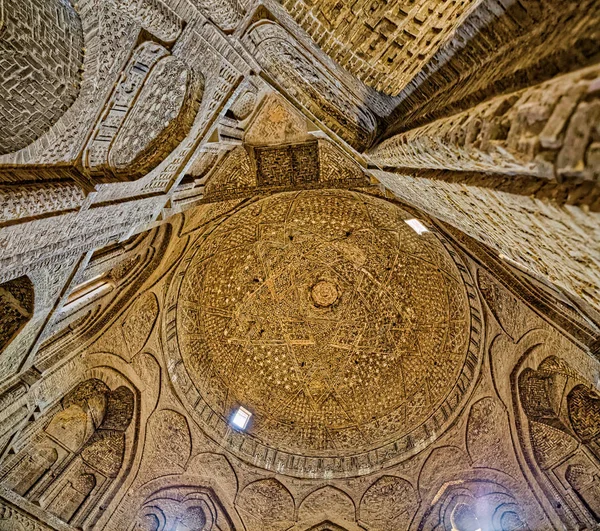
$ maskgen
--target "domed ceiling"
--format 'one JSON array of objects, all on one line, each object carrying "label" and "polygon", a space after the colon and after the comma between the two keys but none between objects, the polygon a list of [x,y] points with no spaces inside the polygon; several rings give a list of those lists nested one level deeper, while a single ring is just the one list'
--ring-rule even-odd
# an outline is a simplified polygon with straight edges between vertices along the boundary
[{"label": "domed ceiling", "polygon": [[[172,377],[185,404],[208,434],[241,458],[262,467],[300,476],[357,474],[413,454],[436,437],[451,420],[475,378],[479,364],[479,329],[471,325],[473,314],[480,315],[467,270],[440,237],[431,232],[419,235],[403,221],[412,216],[390,202],[359,193],[336,190],[281,193],[248,205],[203,234],[182,261],[169,290],[169,310],[164,327]],[[230,418],[240,405],[253,414],[245,431],[232,429]]]}]

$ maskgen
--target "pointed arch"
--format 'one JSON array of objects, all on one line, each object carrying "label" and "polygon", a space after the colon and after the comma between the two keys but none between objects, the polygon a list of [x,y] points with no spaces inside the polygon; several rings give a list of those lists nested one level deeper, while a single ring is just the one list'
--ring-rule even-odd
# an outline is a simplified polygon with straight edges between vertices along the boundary
[{"label": "pointed arch", "polygon": [[295,506],[293,497],[286,487],[279,481],[273,478],[252,482],[243,489],[238,498],[236,505],[246,523],[248,531],[284,531],[293,525],[294,521]]},{"label": "pointed arch", "polygon": [[31,319],[34,311],[34,286],[28,276],[22,276],[15,279],[0,284],[0,354],[2,353]]},{"label": "pointed arch", "polygon": [[95,522],[103,510],[98,500],[103,499],[103,504],[109,503],[116,492],[117,481],[127,469],[132,447],[131,438],[135,436],[130,429],[135,416],[137,399],[132,389],[125,385],[113,385],[113,389],[104,381],[98,378],[100,371],[96,371],[96,376],[81,382],[66,394],[47,419],[41,419],[28,443],[0,469],[0,484],[35,503],[64,522],[76,527],[85,522]]}]

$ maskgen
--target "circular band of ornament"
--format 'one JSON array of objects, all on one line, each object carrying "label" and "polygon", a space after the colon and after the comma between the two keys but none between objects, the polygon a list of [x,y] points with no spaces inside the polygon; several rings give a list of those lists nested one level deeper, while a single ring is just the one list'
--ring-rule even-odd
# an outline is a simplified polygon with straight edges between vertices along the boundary
[{"label": "circular band of ornament", "polygon": [[[168,290],[168,310],[163,325],[170,375],[184,404],[208,436],[240,458],[259,467],[298,477],[344,477],[368,473],[416,454],[438,437],[459,413],[476,380],[481,362],[481,311],[473,282],[461,259],[441,236],[433,232],[418,235],[403,221],[412,216],[391,202],[363,194],[336,189],[275,194],[241,209],[203,233],[185,254]],[[252,413],[251,422],[244,431],[231,428],[230,418],[240,405]]]}]

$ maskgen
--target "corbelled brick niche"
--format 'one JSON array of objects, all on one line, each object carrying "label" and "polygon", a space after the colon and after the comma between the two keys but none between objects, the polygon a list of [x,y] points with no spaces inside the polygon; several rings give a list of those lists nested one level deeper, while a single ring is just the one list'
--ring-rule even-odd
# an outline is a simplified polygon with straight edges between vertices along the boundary
[{"label": "corbelled brick niche", "polygon": [[0,0],[0,155],[16,151],[28,145],[50,129],[75,100],[79,92],[83,59],[83,32],[80,18],[68,0]]},{"label": "corbelled brick niche", "polygon": [[[419,235],[404,221],[412,216],[392,203],[362,193],[338,190],[284,192],[253,202],[215,227],[190,247],[169,287],[165,328],[169,374],[189,412],[209,436],[232,453],[256,466],[298,477],[347,477],[376,470],[416,454],[441,434],[461,410],[477,378],[481,359],[480,305],[469,273],[447,242],[432,232]],[[246,431],[233,430],[229,420],[241,405],[253,414]]]}]

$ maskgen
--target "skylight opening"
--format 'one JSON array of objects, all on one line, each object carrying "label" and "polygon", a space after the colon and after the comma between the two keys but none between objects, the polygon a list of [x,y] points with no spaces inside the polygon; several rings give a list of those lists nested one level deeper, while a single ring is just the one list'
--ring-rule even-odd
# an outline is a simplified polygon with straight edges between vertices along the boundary
[{"label": "skylight opening", "polygon": [[405,220],[405,223],[409,225],[417,234],[421,235],[424,233],[429,232],[428,228],[421,222],[419,220],[415,219],[407,219],[409,220]]},{"label": "skylight opening", "polygon": [[231,424],[235,427],[243,431],[247,426],[252,415],[249,411],[242,407],[239,407],[237,411],[236,411],[231,419]]}]

